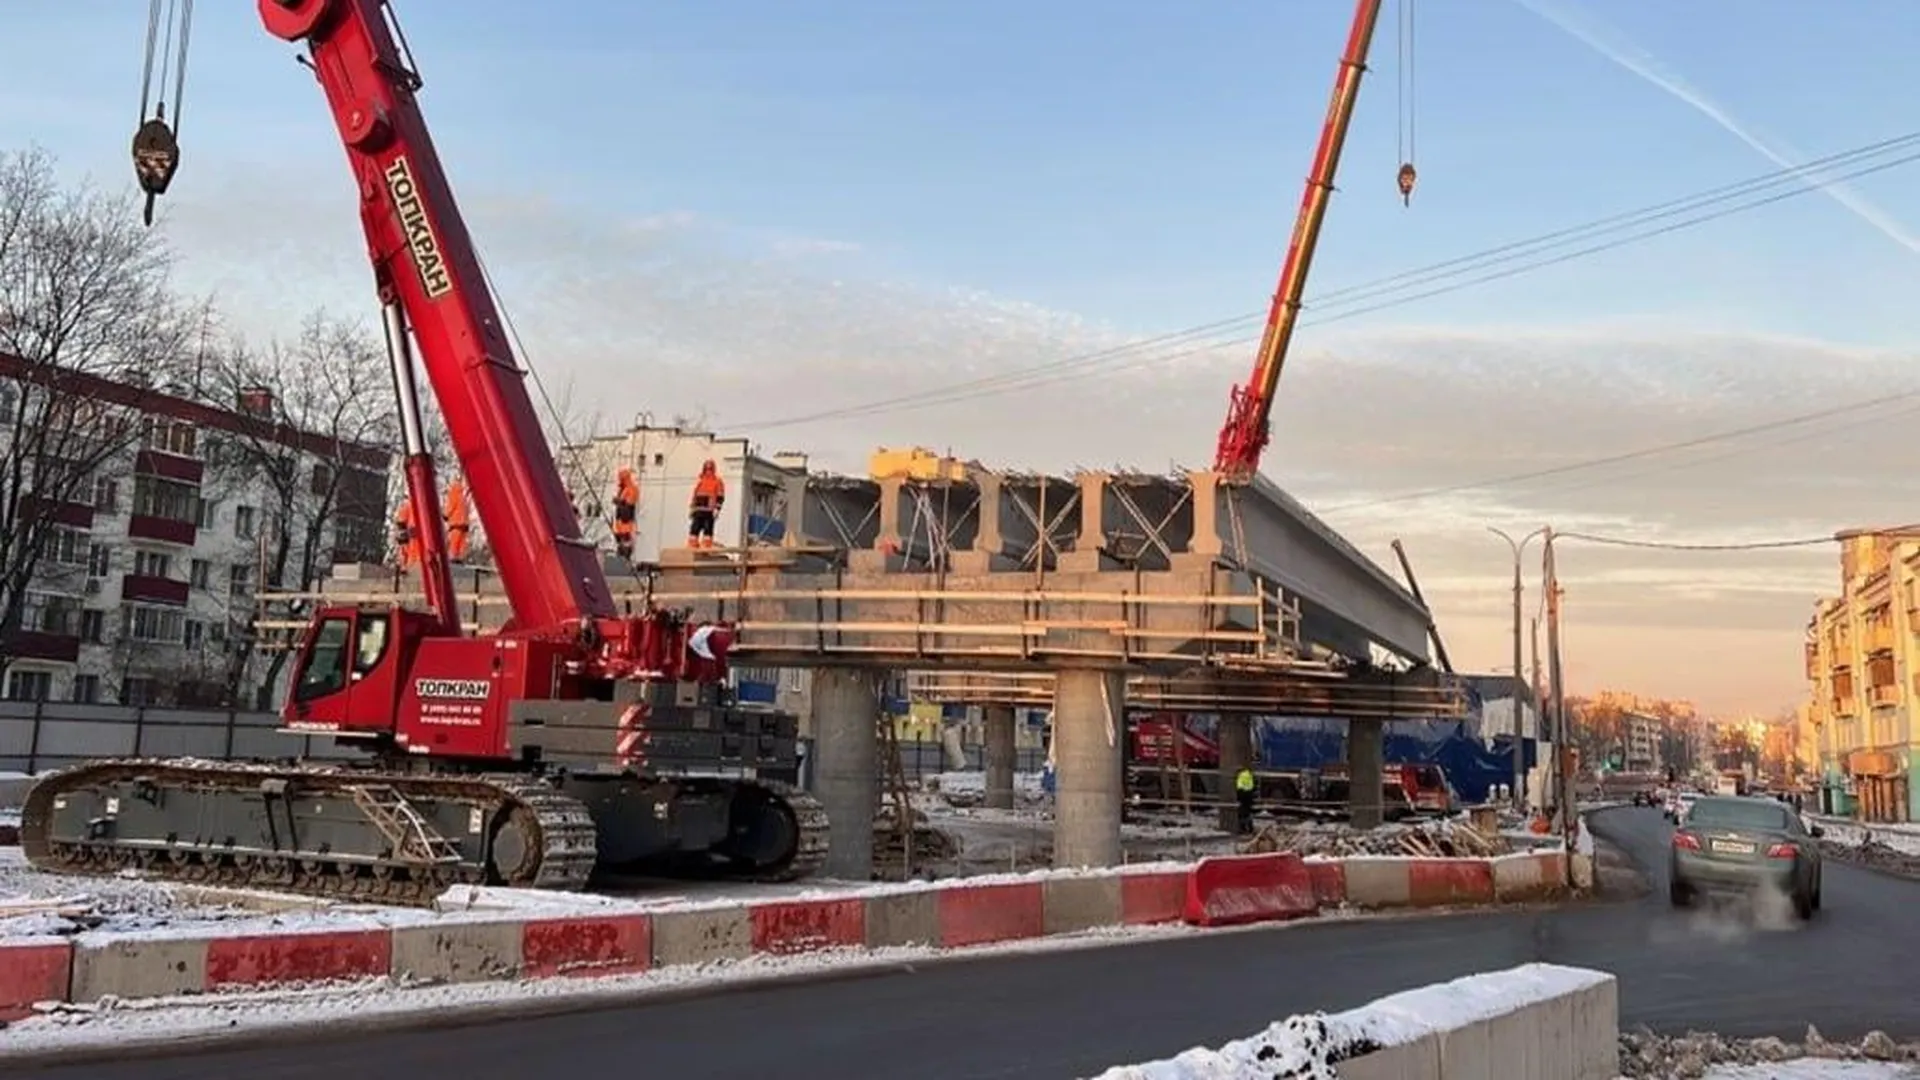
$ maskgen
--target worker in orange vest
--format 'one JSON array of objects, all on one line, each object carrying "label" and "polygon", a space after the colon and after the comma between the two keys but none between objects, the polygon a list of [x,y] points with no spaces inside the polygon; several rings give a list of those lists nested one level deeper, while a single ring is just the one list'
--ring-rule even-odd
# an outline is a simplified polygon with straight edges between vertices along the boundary
[{"label": "worker in orange vest", "polygon": [[449,558],[454,562],[464,562],[470,541],[470,518],[466,491],[463,481],[456,477],[449,482],[444,513],[447,525]]},{"label": "worker in orange vest", "polygon": [[612,527],[617,553],[622,560],[632,559],[639,490],[637,482],[631,469],[623,467],[618,470],[614,503],[614,515]]},{"label": "worker in orange vest", "polygon": [[695,482],[690,502],[689,547],[712,549],[715,523],[725,499],[725,484],[718,475],[715,462],[709,459],[705,461]]},{"label": "worker in orange vest", "polygon": [[413,512],[409,499],[403,498],[394,518],[393,536],[399,568],[404,572],[412,568],[421,559],[421,541],[414,524]]}]

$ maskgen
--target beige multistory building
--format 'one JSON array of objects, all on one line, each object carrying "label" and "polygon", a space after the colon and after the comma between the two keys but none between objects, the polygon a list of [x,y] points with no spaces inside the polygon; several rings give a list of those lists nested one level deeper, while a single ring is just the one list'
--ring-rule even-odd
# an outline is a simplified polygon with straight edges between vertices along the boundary
[{"label": "beige multistory building", "polygon": [[1803,720],[1812,747],[1802,752],[1818,762],[1823,806],[1832,812],[1857,815],[1869,821],[1908,821],[1920,818],[1913,776],[1920,749],[1914,738],[1913,705],[1920,692],[1920,531],[1854,530],[1841,533],[1841,588],[1839,596],[1819,599],[1807,630],[1805,664],[1811,692]]}]

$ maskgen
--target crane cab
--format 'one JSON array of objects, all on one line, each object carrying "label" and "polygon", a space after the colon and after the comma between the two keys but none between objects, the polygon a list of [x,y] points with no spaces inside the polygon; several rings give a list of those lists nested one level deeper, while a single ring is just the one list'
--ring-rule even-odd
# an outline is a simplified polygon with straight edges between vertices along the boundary
[{"label": "crane cab", "polygon": [[319,610],[306,631],[290,677],[283,718],[287,730],[303,733],[325,733],[342,737],[391,736],[396,730],[403,671],[409,670],[419,643],[437,630],[431,615],[395,607],[332,607]]}]

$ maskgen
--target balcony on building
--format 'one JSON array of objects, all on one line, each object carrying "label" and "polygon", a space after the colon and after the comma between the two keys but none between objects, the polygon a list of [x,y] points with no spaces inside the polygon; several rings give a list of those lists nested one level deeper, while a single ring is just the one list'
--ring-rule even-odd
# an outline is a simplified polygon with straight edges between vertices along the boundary
[{"label": "balcony on building", "polygon": [[1872,686],[1870,693],[1872,702],[1875,707],[1891,707],[1899,704],[1900,697],[1899,686],[1895,683],[1885,683]]},{"label": "balcony on building", "polygon": [[69,501],[58,501],[44,503],[29,493],[23,496],[23,509],[30,515],[43,515],[46,522],[52,525],[84,531],[92,530],[95,514],[95,508],[85,503]]},{"label": "balcony on building", "polygon": [[121,584],[121,599],[125,602],[146,602],[177,606],[184,606],[189,602],[190,583],[151,575],[131,573],[123,576]]},{"label": "balcony on building", "polygon": [[[198,480],[189,481],[152,470],[146,465],[136,464],[132,510],[129,519],[128,530],[130,538],[192,547],[196,543],[202,502]],[[143,453],[140,458],[158,461],[175,460],[168,455]],[[197,469],[199,462],[187,462]]]},{"label": "balcony on building", "polygon": [[15,660],[34,660],[67,663],[77,662],[80,650],[80,604],[75,598],[35,591],[26,594],[20,613],[20,627],[4,635],[8,655]]}]

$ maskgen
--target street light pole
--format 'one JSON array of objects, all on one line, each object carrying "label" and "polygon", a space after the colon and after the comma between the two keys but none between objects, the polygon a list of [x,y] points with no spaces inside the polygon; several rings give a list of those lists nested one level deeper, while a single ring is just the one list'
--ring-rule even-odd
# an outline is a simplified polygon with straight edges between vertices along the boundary
[{"label": "street light pole", "polygon": [[1503,530],[1488,525],[1488,531],[1506,541],[1513,554],[1513,615],[1512,638],[1513,707],[1512,792],[1515,809],[1524,814],[1526,809],[1524,746],[1522,718],[1526,692],[1526,678],[1523,663],[1523,595],[1522,563],[1524,551],[1528,543],[1549,531],[1545,528],[1538,529],[1517,540]]}]

